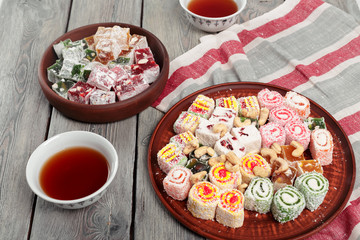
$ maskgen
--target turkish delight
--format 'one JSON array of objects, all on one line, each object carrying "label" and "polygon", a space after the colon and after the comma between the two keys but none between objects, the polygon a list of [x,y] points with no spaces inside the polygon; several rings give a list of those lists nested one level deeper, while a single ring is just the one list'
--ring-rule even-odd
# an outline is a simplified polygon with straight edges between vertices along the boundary
[{"label": "turkish delight", "polygon": [[68,90],[67,95],[69,100],[80,103],[87,104],[89,103],[89,99],[91,94],[95,89],[94,87],[87,83],[83,82],[79,81],[81,82],[78,82],[72,87]]},{"label": "turkish delight", "polygon": [[185,111],[181,113],[175,122],[173,126],[175,133],[179,134],[184,132],[189,131],[193,133],[195,133],[196,128],[197,128],[200,123],[200,117]]},{"label": "turkish delight", "polygon": [[226,125],[227,127],[227,131],[229,132],[233,126],[234,120],[237,114],[238,113],[234,110],[230,108],[219,107],[215,107],[215,108],[210,118],[209,119],[210,122],[217,123],[222,123]]},{"label": "turkish delight", "polygon": [[246,150],[244,145],[235,137],[230,134],[231,133],[226,133],[224,136],[217,141],[216,142],[214,148],[215,152],[219,155],[226,155],[228,152],[233,151],[236,155],[239,159],[240,158],[245,155]]},{"label": "turkish delight", "polygon": [[188,110],[188,112],[192,113],[206,119],[208,119],[212,113],[214,109],[215,103],[213,99],[205,96],[203,95],[198,95],[194,101],[193,101]]},{"label": "turkish delight", "polygon": [[115,92],[111,91],[104,91],[100,89],[96,89],[96,90],[92,92],[90,96],[89,103],[92,105],[101,105],[106,104],[115,103]]},{"label": "turkish delight", "polygon": [[220,107],[233,109],[236,113],[236,116],[239,110],[239,106],[237,101],[235,97],[233,96],[229,96],[231,97],[223,97],[216,99],[216,107]]},{"label": "turkish delight", "polygon": [[213,147],[214,146],[216,141],[220,139],[220,132],[215,133],[213,130],[215,123],[209,121],[201,117],[200,122],[195,132],[195,134],[200,144],[207,146]]},{"label": "turkish delight", "polygon": [[239,105],[239,112],[241,116],[253,119],[257,119],[259,116],[260,112],[260,108],[257,97],[255,96],[249,96],[247,97],[242,97],[238,99]]},{"label": "turkish delight", "polygon": [[261,145],[261,135],[258,129],[253,125],[237,128],[232,128],[231,132],[230,133],[234,136],[245,146],[246,152],[247,153],[257,153],[260,151]]},{"label": "turkish delight", "polygon": [[109,91],[114,87],[116,75],[115,73],[111,71],[106,67],[96,66],[92,71],[88,79],[87,83],[93,86],[103,90],[105,91]]}]

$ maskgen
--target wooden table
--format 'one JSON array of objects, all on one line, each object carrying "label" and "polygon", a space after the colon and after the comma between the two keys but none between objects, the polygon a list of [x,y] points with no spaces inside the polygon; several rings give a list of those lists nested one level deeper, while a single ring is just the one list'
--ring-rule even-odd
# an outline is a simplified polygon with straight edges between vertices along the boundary
[{"label": "wooden table", "polygon": [[[37,82],[37,69],[42,54],[48,45],[59,36],[68,31],[87,24],[102,22],[121,22],[141,26],[155,34],[166,46],[171,60],[195,46],[205,33],[192,27],[186,19],[177,0],[119,0],[115,1],[105,0],[63,0],[59,1],[43,0],[0,0],[0,17],[1,21],[0,40],[1,51],[0,66],[0,185],[0,239],[198,239],[202,237],[188,230],[172,217],[158,199],[150,183],[147,168],[147,151],[149,140],[154,128],[164,114],[150,107],[141,113],[125,120],[107,124],[85,124],[68,119],[49,105]],[[105,137],[113,143],[119,155],[119,168],[116,178],[104,196],[95,204],[81,210],[64,210],[37,197],[28,187],[25,176],[25,169],[28,158],[37,146],[48,138],[60,133],[72,130],[82,130],[94,132]],[[248,0],[247,6],[238,22],[244,22],[272,9],[283,2],[283,0]],[[328,1],[348,12],[353,12],[354,0],[333,0]]]}]

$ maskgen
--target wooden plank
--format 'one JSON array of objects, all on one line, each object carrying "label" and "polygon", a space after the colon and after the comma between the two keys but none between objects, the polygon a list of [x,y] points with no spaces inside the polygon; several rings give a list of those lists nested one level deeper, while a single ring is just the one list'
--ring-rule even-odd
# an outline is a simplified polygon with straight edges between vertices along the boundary
[{"label": "wooden plank", "polygon": [[[155,127],[164,114],[153,108],[149,107],[139,115],[138,140],[138,154],[136,184],[136,202],[135,206],[136,210],[135,214],[134,235],[135,239],[202,239],[198,235],[188,230],[175,219],[165,208],[157,197],[151,185],[147,168],[147,153],[149,141]],[[171,61],[176,57],[189,50],[199,43],[199,37],[207,34],[194,28],[185,17],[181,7],[177,1],[145,0],[144,5],[143,22],[142,26],[156,35],[163,43],[167,49]]]},{"label": "wooden plank", "polygon": [[[132,212],[132,203],[133,177],[135,157],[136,133],[136,127],[137,117],[135,116],[118,122],[106,124],[90,124],[78,122],[68,119],[56,110],[54,110],[52,115],[49,132],[49,137],[62,132],[74,130],[82,130],[94,132],[107,138],[113,144],[119,155],[119,168],[116,176],[105,195],[96,203],[86,208],[72,211],[58,208],[51,204],[38,199],[36,207],[32,231],[31,238],[36,239],[126,239],[130,238],[130,231]],[[141,9],[141,1],[109,1],[98,0],[89,2],[85,0],[73,0],[69,22],[69,30],[88,24],[99,22],[126,22],[139,25]]]},{"label": "wooden plank", "polygon": [[[70,1],[2,1],[0,11],[1,20],[0,39],[1,56],[0,61],[0,79],[1,83],[0,94],[0,182],[1,189],[0,194],[0,239],[26,239],[31,220],[34,195],[27,184],[25,176],[26,163],[32,152],[45,138],[50,111],[49,105],[41,91],[38,83],[37,70],[41,55],[47,45],[65,29],[68,9]],[[53,13],[52,9],[63,9]],[[50,24],[53,28],[49,29]]]}]

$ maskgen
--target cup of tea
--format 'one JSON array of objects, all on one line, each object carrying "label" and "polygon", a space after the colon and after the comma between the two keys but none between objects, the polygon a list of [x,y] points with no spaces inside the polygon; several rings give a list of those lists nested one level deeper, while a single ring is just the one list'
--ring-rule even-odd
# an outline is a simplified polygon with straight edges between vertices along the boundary
[{"label": "cup of tea", "polygon": [[118,167],[118,156],[116,151],[112,144],[105,138],[95,133],[84,131],[71,131],[59,134],[47,140],[37,147],[30,157],[26,167],[26,178],[29,186],[37,196],[60,207],[68,209],[76,209],[86,207],[99,200],[105,194],[106,190],[115,177]]},{"label": "cup of tea", "polygon": [[236,22],[241,12],[246,6],[247,0],[178,0],[185,13],[186,18],[188,19],[191,24],[200,29],[207,32],[218,32],[226,29],[232,25]]}]

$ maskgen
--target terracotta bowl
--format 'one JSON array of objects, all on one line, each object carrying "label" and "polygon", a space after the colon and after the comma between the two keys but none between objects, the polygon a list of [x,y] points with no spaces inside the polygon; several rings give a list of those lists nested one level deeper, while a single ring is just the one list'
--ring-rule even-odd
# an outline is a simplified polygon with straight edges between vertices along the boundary
[{"label": "terracotta bowl", "polygon": [[[72,119],[84,122],[99,123],[113,122],[130,117],[137,114],[152,104],[162,92],[168,78],[169,70],[169,57],[166,49],[160,40],[152,33],[140,27],[122,23],[111,22],[109,23],[101,23],[84,26],[68,32],[55,40],[45,51],[40,62],[38,72],[39,82],[44,94],[52,106],[54,107],[65,116]],[[155,61],[160,67],[160,73],[157,79],[143,92],[129,99],[111,104],[103,105],[89,105],[77,103],[63,98],[53,91],[51,87],[52,83],[48,80],[47,73],[47,68],[56,62],[57,56],[52,46],[62,40],[69,39],[75,41],[95,34],[98,26],[111,27],[115,25],[122,27],[130,28],[130,33],[146,36],[148,44],[154,55]]]}]

